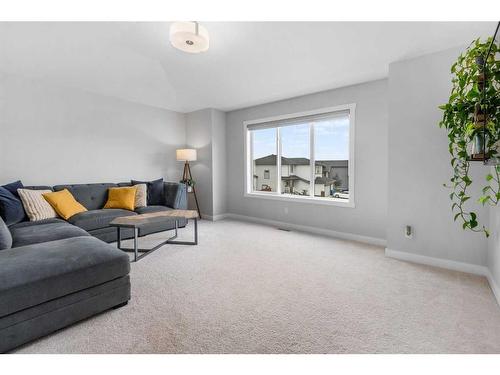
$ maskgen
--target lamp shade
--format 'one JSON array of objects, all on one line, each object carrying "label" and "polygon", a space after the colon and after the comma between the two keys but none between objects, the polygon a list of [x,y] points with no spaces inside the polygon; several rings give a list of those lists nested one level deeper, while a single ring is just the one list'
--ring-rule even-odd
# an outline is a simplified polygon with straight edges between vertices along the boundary
[{"label": "lamp shade", "polygon": [[185,52],[192,53],[200,53],[208,50],[209,46],[209,37],[207,29],[197,22],[174,22],[170,28],[170,43],[176,48]]},{"label": "lamp shade", "polygon": [[177,149],[176,152],[176,159],[179,161],[196,161],[197,159],[197,153],[196,149]]}]

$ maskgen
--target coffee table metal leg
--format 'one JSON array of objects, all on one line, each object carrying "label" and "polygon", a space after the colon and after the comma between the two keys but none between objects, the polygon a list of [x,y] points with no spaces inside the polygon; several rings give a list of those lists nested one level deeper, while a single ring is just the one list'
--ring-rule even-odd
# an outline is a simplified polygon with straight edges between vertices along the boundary
[{"label": "coffee table metal leg", "polygon": [[134,228],[134,261],[136,262],[138,259],[138,228]]},{"label": "coffee table metal leg", "polygon": [[[198,227],[197,218],[193,218],[192,220],[194,220],[194,241],[176,241],[172,239],[178,236],[175,236],[167,241],[166,243],[172,244],[183,245],[197,245],[198,243]],[[176,221],[176,228],[177,226],[177,219]]]},{"label": "coffee table metal leg", "polygon": [[198,243],[198,220],[196,217],[194,220],[194,233],[195,239],[194,244],[197,245]]},{"label": "coffee table metal leg", "polygon": [[[120,250],[127,252],[131,252],[134,253],[134,259],[130,262],[136,262],[158,249],[167,244],[169,240],[174,239],[178,236],[175,233],[173,236],[162,242],[161,242],[153,247],[148,249],[139,248],[138,240],[138,236],[139,228],[134,228],[133,247],[129,248],[121,246],[121,236],[122,235],[118,234],[119,241],[117,241]],[[176,233],[177,233],[177,228],[174,228]],[[139,253],[143,253],[140,256]]]},{"label": "coffee table metal leg", "polygon": [[117,248],[120,249],[121,249],[121,227],[117,227]]},{"label": "coffee table metal leg", "polygon": [[[134,262],[136,262],[145,256],[149,254],[158,249],[166,244],[191,245],[198,245],[198,222],[197,218],[193,218],[194,222],[194,241],[176,241],[178,234],[179,220],[177,217],[174,222],[175,222],[174,231],[174,235],[166,240],[149,249],[139,249],[138,244],[138,236],[139,228],[133,228],[134,232],[133,241],[134,241],[133,248],[122,247],[121,240],[121,226],[117,226],[117,247],[121,250],[127,252],[134,252]],[[140,256],[139,253],[143,253]]]}]

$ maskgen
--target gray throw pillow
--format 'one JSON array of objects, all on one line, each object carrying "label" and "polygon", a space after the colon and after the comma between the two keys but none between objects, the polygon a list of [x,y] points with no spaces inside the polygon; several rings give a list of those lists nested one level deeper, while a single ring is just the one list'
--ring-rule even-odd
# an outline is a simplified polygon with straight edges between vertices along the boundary
[{"label": "gray throw pillow", "polygon": [[12,246],[12,237],[10,231],[5,223],[1,217],[0,218],[0,250],[10,249]]}]

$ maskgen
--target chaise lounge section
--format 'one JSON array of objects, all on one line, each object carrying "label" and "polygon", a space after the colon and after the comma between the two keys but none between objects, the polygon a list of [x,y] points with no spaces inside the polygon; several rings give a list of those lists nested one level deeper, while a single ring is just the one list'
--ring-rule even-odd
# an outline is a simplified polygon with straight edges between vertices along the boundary
[{"label": "chaise lounge section", "polygon": [[108,309],[126,303],[130,298],[130,284],[129,275],[130,265],[128,256],[114,247],[88,235],[41,243],[0,251],[0,352],[4,352],[37,338]]}]

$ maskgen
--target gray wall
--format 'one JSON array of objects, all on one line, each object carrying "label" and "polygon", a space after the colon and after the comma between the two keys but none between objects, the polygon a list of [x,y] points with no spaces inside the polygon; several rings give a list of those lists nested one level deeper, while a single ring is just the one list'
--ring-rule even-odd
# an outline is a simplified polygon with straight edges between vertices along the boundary
[{"label": "gray wall", "polygon": [[498,286],[500,286],[500,205],[489,208],[490,214],[489,226],[491,230],[491,234],[488,242],[487,265],[491,273],[493,278]]},{"label": "gray wall", "polygon": [[226,145],[226,115],[224,112],[216,110],[212,110],[212,139],[213,185],[213,215],[215,216],[225,214],[227,210],[227,185],[230,183],[227,179],[227,171],[226,164],[227,160]]},{"label": "gray wall", "polygon": [[[286,222],[298,225],[302,225],[377,238],[384,239],[386,234],[387,182],[387,80],[382,80],[318,93],[226,113],[227,141],[227,211],[236,214]],[[244,197],[244,142],[243,121],[345,104],[356,103],[355,168],[355,184],[356,208],[351,208],[283,201],[265,200],[257,198]]]},{"label": "gray wall", "polygon": [[[196,148],[198,153],[198,160],[191,163],[191,167],[193,178],[196,182],[195,187],[202,215],[209,218],[226,212],[226,146],[225,113],[214,109],[204,109],[199,111],[191,112],[186,114],[186,142],[188,147]],[[189,203],[191,208],[195,207],[192,194]]]},{"label": "gray wall", "polygon": [[163,177],[168,180],[179,181],[182,164],[175,161],[175,149],[185,145],[185,116],[178,113],[77,90],[54,86],[35,80],[0,74],[0,184],[20,179],[26,184],[44,184],[97,182],[108,181],[112,182]]},{"label": "gray wall", "polygon": [[[213,214],[212,181],[212,139],[211,120],[212,116],[211,109],[205,109],[186,114],[186,143],[188,148],[193,148],[197,149],[197,160],[190,163],[191,170],[195,184],[196,194],[199,202],[200,210],[202,214],[211,216]],[[195,208],[192,194],[190,197],[189,207],[193,209]]]},{"label": "gray wall", "polygon": [[[486,265],[486,241],[484,235],[462,230],[459,224],[454,222],[450,208],[449,191],[442,186],[451,176],[446,132],[437,125],[443,115],[437,106],[446,102],[449,96],[451,88],[450,66],[460,54],[461,48],[441,52],[406,61],[391,64],[389,68],[389,83],[388,198],[387,247],[392,250],[408,252],[426,256],[481,265]],[[483,180],[487,170],[481,163],[473,163],[472,176],[473,180]],[[480,220],[488,224],[488,212],[476,203],[475,208]],[[407,239],[404,235],[404,224],[412,225],[414,229],[414,239]],[[475,200],[479,197],[480,189],[475,185],[471,191]]]}]

